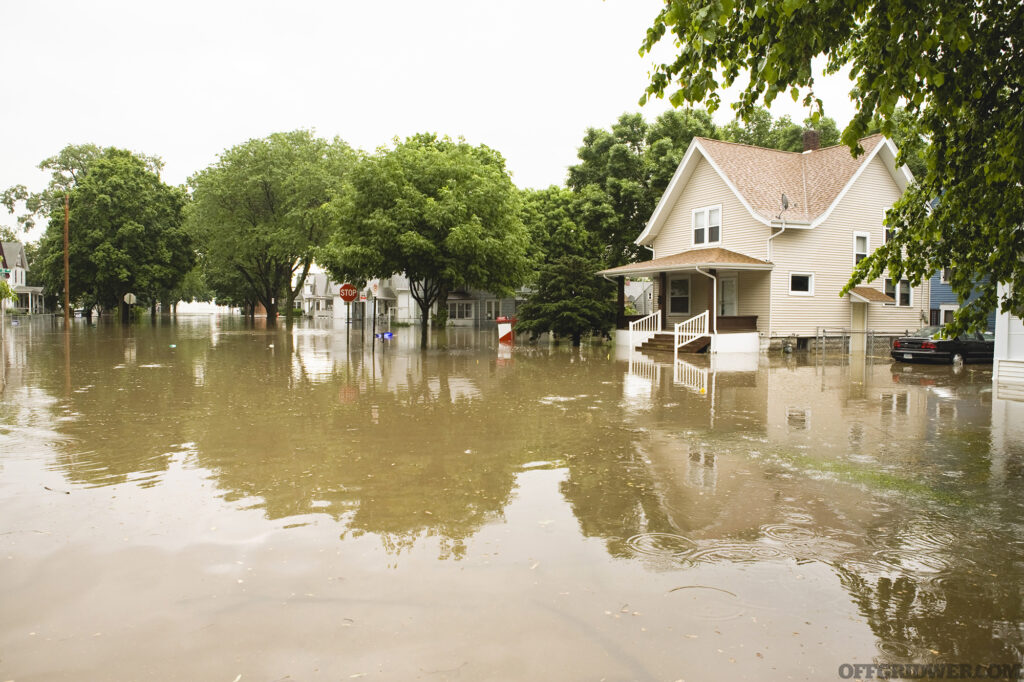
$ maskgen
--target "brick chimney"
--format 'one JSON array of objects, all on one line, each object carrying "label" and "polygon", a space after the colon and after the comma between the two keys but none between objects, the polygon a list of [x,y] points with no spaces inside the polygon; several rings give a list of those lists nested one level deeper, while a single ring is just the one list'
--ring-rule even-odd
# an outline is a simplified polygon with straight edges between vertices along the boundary
[{"label": "brick chimney", "polygon": [[803,150],[805,152],[817,150],[820,148],[820,136],[818,132],[812,128],[804,129],[802,136]]}]

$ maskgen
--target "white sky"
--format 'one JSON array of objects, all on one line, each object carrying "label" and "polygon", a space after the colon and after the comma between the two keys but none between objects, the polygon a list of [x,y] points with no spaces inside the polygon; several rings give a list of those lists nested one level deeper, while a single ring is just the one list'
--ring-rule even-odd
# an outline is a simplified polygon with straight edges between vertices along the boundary
[{"label": "white sky", "polygon": [[[505,156],[516,184],[523,188],[562,184],[587,127],[609,127],[622,112],[638,110],[649,66],[636,51],[662,0],[438,0],[242,2],[56,1],[0,0],[0,64],[4,65],[0,103],[0,189],[19,183],[41,190],[49,178],[35,166],[67,145],[90,142],[161,156],[165,162],[164,180],[175,185],[215,161],[219,152],[251,138],[298,128],[312,128],[323,137],[338,135],[352,145],[370,151],[396,137],[429,130],[492,146]],[[848,81],[838,77],[818,83],[827,111],[842,127],[852,115]],[[772,113],[802,120],[807,113],[788,98],[780,98]],[[657,100],[641,110],[649,121],[669,106]],[[0,206],[0,223],[13,227],[16,221]],[[725,105],[715,116],[721,124],[732,117]]]}]

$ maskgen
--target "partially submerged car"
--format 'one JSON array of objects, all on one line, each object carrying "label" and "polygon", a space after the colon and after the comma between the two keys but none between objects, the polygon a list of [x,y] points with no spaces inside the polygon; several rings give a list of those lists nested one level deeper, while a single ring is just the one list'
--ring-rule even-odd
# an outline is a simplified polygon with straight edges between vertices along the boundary
[{"label": "partially submerged car", "polygon": [[975,333],[964,333],[952,338],[947,338],[943,332],[943,326],[926,326],[910,335],[898,338],[894,341],[890,355],[896,360],[906,362],[933,362],[959,364],[970,362],[992,362],[994,353],[994,336],[993,332]]}]

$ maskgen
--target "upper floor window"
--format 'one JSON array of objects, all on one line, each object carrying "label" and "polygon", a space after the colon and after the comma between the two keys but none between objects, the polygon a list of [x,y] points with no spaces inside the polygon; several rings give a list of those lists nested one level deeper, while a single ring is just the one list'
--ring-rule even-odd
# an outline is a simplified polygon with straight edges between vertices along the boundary
[{"label": "upper floor window", "polygon": [[912,306],[912,295],[910,285],[908,279],[902,279],[897,282],[889,278],[885,278],[885,293],[894,299],[897,306]]},{"label": "upper floor window", "polygon": [[721,242],[721,206],[715,206],[693,210],[693,242],[694,246],[718,244]]},{"label": "upper floor window", "polygon": [[947,284],[951,282],[953,270],[951,267],[944,267],[941,271],[940,279],[941,283]]},{"label": "upper floor window", "polygon": [[870,234],[865,232],[854,232],[854,263],[856,264],[868,256],[870,248]]}]

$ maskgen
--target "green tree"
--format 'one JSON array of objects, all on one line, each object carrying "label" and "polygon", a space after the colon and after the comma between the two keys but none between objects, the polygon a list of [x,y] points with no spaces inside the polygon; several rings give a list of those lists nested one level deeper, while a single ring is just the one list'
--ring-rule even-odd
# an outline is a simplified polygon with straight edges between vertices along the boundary
[{"label": "green tree", "polygon": [[[781,92],[803,101],[817,118],[824,106],[815,94],[812,58],[825,57],[830,74],[849,66],[854,85],[850,93],[858,111],[842,133],[842,142],[860,154],[859,142],[875,119],[884,135],[897,138],[901,103],[917,122],[917,131],[929,141],[923,152],[923,173],[886,216],[894,236],[858,265],[848,286],[876,277],[885,269],[892,278],[906,277],[915,285],[945,265],[956,268],[952,286],[963,302],[976,287],[978,296],[958,310],[950,331],[981,327],[988,311],[998,303],[1004,310],[1024,313],[1024,230],[1024,107],[1020,106],[1024,83],[1024,4],[1006,0],[947,1],[926,5],[883,1],[818,3],[801,0],[717,0],[710,4],[696,0],[666,0],[640,48],[644,55],[667,37],[678,47],[674,59],[653,69],[645,97],[668,95],[673,106],[700,102],[713,110],[720,105],[719,89],[748,78],[734,109],[747,120],[761,101],[768,106]],[[1010,283],[1009,294],[999,302],[996,288],[999,283]],[[908,163],[908,149],[902,149],[900,162]]]},{"label": "green tree", "polygon": [[[118,305],[125,293],[135,293],[140,299],[152,301],[162,292],[174,287],[195,262],[190,238],[182,228],[182,214],[186,199],[185,191],[164,184],[148,159],[120,149],[107,148],[76,172],[70,191],[70,298],[88,306],[97,305],[108,308]],[[48,209],[49,221],[33,265],[48,291],[63,291],[63,242],[64,214],[62,205],[60,210]]]},{"label": "green tree", "polygon": [[259,302],[266,310],[268,324],[275,324],[280,297],[287,297],[286,310],[289,316],[312,262],[314,250],[327,240],[329,215],[325,208],[330,200],[344,192],[347,176],[358,156],[340,137],[330,141],[316,137],[311,131],[299,130],[247,141],[223,152],[217,162],[188,180],[194,195],[188,218],[190,228],[201,246],[207,280],[221,301]]},{"label": "green tree", "polygon": [[838,144],[840,139],[838,127],[834,120],[828,117],[808,117],[802,126],[796,123],[786,114],[775,120],[768,109],[764,107],[755,107],[746,119],[741,121],[734,120],[721,129],[722,139],[733,142],[768,148],[797,152],[803,151],[803,134],[805,130],[812,129],[818,131],[820,148]]},{"label": "green tree", "polygon": [[533,290],[526,302],[518,311],[517,331],[530,334],[534,339],[544,332],[571,337],[574,346],[579,346],[583,335],[589,333],[607,335],[615,319],[611,284],[595,275],[599,265],[598,257],[602,250],[597,239],[578,224],[574,216],[575,200],[571,191],[553,186],[543,190],[524,190],[522,216],[531,238],[537,271],[531,285]]},{"label": "green tree", "polygon": [[[63,217],[63,204],[65,194],[71,191],[85,175],[90,164],[108,151],[90,143],[66,146],[59,153],[40,162],[38,167],[42,170],[49,171],[51,178],[46,188],[37,192],[29,191],[27,187],[19,184],[6,189],[0,195],[0,202],[12,213],[20,213],[17,218],[18,224],[26,232],[35,227],[39,219],[48,220],[59,213]],[[159,175],[163,167],[163,163],[160,157],[134,154],[153,173]]]},{"label": "green tree", "polygon": [[[653,124],[648,124],[639,113],[621,115],[610,130],[589,128],[577,153],[580,163],[569,168],[568,185],[576,197],[574,213],[581,226],[605,247],[599,259],[603,267],[614,267],[640,259],[643,255],[634,240],[644,227],[694,136],[718,138],[718,131],[707,112],[698,108],[663,113]],[[624,301],[624,282],[620,278],[618,296],[620,303]]]},{"label": "green tree", "polygon": [[589,333],[607,336],[613,325],[615,311],[611,288],[606,281],[596,276],[600,266],[599,261],[576,255],[566,254],[540,266],[533,294],[518,310],[517,331],[529,334],[534,339],[544,332],[571,338],[574,347],[580,346],[583,335]]},{"label": "green tree", "polygon": [[318,258],[336,280],[360,280],[403,273],[410,279],[411,293],[421,311],[421,347],[427,346],[430,311],[435,302],[444,307],[448,292],[461,286],[482,289],[502,296],[526,280],[528,236],[519,215],[519,195],[506,170],[504,159],[494,149],[421,133],[363,160],[353,173],[351,194],[333,202],[338,227]]}]

